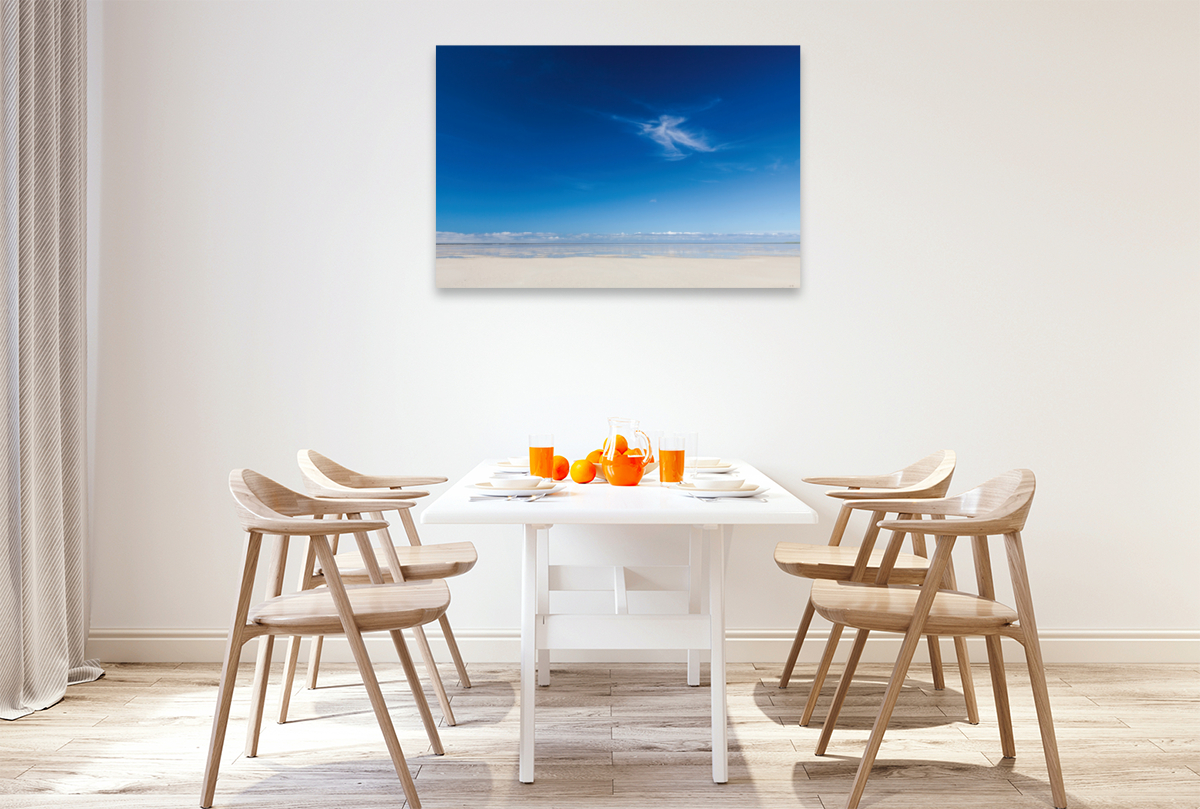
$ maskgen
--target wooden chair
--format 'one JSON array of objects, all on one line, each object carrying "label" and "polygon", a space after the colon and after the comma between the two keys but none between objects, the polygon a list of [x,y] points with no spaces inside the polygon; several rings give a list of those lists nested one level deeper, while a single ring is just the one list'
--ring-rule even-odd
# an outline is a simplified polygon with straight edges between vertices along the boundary
[{"label": "wooden chair", "polygon": [[[230,485],[240,522],[249,535],[237,604],[227,643],[202,788],[200,807],[212,807],[241,649],[251,639],[263,637],[252,694],[246,756],[255,757],[263,708],[270,650],[274,635],[345,633],[409,806],[421,806],[362,637],[363,632],[389,630],[410,683],[417,682],[415,668],[399,630],[434,621],[445,612],[451,597],[444,582],[434,581],[411,585],[368,585],[347,589],[334,561],[328,536],[353,533],[366,566],[379,570],[366,533],[387,525],[377,520],[324,520],[323,516],[372,511],[390,504],[388,500],[320,500],[304,496],[248,469],[230,473]],[[288,543],[291,536],[308,536],[317,558],[329,572],[325,589],[281,595]],[[273,536],[269,569],[268,599],[254,607],[250,605],[263,537]],[[436,740],[436,727],[418,683],[413,693],[427,729]],[[434,743],[435,752],[441,753],[440,743]]]},{"label": "wooden chair", "polygon": [[[1024,646],[1055,808],[1066,809],[1066,800],[1021,535],[1035,491],[1034,473],[1024,469],[1011,471],[957,497],[918,501],[882,499],[865,505],[877,511],[930,515],[940,522],[911,519],[883,521],[881,527],[895,532],[883,555],[875,583],[822,581],[814,583],[811,599],[818,615],[859,630],[815,753],[823,756],[867,638],[871,630],[905,633],[886,693],[845,807],[856,809],[922,634],[984,636],[998,717],[1003,757],[1016,757],[1000,638],[1011,637]],[[936,549],[921,586],[893,583],[890,578],[905,533],[927,531],[936,524]],[[979,595],[940,589],[956,538],[971,536]],[[987,539],[1003,534],[1016,606],[1015,610],[996,602]]]},{"label": "wooden chair", "polygon": [[[372,519],[383,520],[382,510],[396,510],[403,525],[409,545],[394,545],[386,524],[380,531],[381,544],[387,565],[381,570],[383,582],[440,580],[460,575],[472,569],[477,561],[476,549],[471,542],[446,543],[430,546],[422,546],[409,510],[412,498],[426,496],[427,492],[410,490],[402,487],[431,485],[446,482],[445,476],[374,476],[357,473],[312,450],[300,450],[298,460],[308,495],[324,498],[371,498],[390,501],[394,504],[372,514]],[[423,628],[416,626],[413,633],[447,724],[453,726],[456,722],[451,705]],[[299,653],[300,637],[289,639],[279,713],[279,723],[286,722]],[[353,584],[370,581],[370,574],[358,552],[338,553],[335,539],[335,558],[343,581]],[[463,688],[471,688],[470,680],[447,616],[443,615],[438,619]],[[309,552],[298,588],[303,591],[325,584],[324,568]],[[309,656],[307,688],[316,688],[323,638],[313,637]]]},{"label": "wooden chair", "polygon": [[[905,468],[885,475],[805,478],[805,482],[820,485],[846,487],[826,494],[843,501],[828,546],[793,543],[778,543],[774,557],[777,565],[789,574],[816,580],[859,581],[876,578],[882,554],[870,551],[878,533],[878,524],[887,514],[882,512],[873,513],[862,543],[857,547],[845,547],[840,544],[854,509],[866,508],[860,502],[887,496],[893,500],[938,497],[946,495],[956,464],[956,454],[949,449],[933,453]],[[927,550],[923,535],[913,534],[914,554],[899,554],[894,566],[893,581],[899,583],[921,583],[928,567]],[[810,722],[841,637],[842,626],[834,624],[812,684],[800,723],[806,727]],[[979,720],[967,649],[963,639],[955,638],[955,647],[969,723],[976,724]],[[814,614],[811,598],[807,602],[798,630],[781,675],[779,687],[786,689]],[[939,639],[931,636],[928,644],[935,689],[941,690],[945,687]],[[948,585],[954,587],[953,566],[947,571]]]}]

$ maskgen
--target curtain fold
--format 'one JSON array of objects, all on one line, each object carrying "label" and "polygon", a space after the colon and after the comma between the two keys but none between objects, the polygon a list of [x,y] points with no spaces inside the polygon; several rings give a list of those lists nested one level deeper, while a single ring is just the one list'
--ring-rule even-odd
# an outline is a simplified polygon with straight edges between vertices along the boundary
[{"label": "curtain fold", "polygon": [[0,0],[0,29],[2,188],[3,311],[0,315],[0,372],[5,386],[0,424],[0,523],[6,533],[0,551],[0,718],[13,719],[53,704],[62,698],[68,683],[92,680],[104,674],[96,662],[83,660],[88,621],[86,546],[86,341],[85,318],[86,198],[86,33],[84,0]]}]

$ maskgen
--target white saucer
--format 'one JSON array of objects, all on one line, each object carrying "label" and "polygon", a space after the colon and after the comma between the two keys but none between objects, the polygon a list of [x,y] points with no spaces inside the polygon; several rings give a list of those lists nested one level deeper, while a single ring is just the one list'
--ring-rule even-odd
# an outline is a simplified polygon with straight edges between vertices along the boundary
[{"label": "white saucer", "polygon": [[743,488],[732,490],[715,490],[699,489],[689,483],[674,484],[674,488],[680,492],[689,496],[706,498],[713,497],[749,497],[758,495],[768,491],[769,487],[748,483],[743,484]]},{"label": "white saucer", "polygon": [[517,471],[528,471],[529,467],[528,462],[520,464],[515,464],[507,460],[496,462],[495,466],[504,471],[514,472]]},{"label": "white saucer", "polygon": [[559,490],[565,487],[565,483],[548,480],[542,481],[538,486],[531,488],[505,487],[503,479],[493,481],[483,481],[472,485],[472,488],[485,495],[498,496],[531,496],[537,494],[548,494]]}]

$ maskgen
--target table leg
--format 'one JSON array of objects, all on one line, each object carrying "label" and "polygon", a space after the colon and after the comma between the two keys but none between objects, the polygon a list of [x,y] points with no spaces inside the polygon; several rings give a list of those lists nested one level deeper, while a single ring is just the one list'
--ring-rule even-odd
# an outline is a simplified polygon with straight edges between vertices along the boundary
[{"label": "table leg", "polygon": [[[703,528],[699,526],[692,526],[690,530],[689,547],[689,614],[697,615],[701,613],[702,603],[702,570],[703,548]],[[700,682],[700,672],[701,650],[687,650],[687,682],[689,686],[698,686]]]},{"label": "table leg", "polygon": [[[537,616],[544,616],[549,614],[549,559],[548,530],[542,525],[538,530],[537,545]],[[538,685],[543,687],[550,685],[550,649],[538,648],[537,653]]]},{"label": "table leg", "polygon": [[712,728],[713,780],[717,783],[726,783],[728,779],[727,701],[725,661],[725,579],[726,553],[732,531],[732,526],[712,526],[709,557],[710,579],[710,593],[709,608],[711,627],[711,648],[710,681],[712,708]]},{"label": "table leg", "polygon": [[531,784],[534,780],[535,695],[536,671],[537,627],[537,557],[539,526],[525,525],[522,565],[521,632],[520,720],[519,743],[519,782]]}]

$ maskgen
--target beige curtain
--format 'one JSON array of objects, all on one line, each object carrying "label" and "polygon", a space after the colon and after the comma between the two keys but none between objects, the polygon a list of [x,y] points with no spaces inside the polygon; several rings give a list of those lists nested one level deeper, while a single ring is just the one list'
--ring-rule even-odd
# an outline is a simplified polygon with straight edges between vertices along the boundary
[{"label": "beige curtain", "polygon": [[85,314],[85,99],[86,77],[85,6],[83,0],[0,0],[0,90],[2,95],[0,205],[3,264],[0,288],[5,299],[0,316],[0,369],[4,382],[0,424],[0,522],[6,534],[0,548],[0,718],[13,719],[60,701],[68,683],[94,679],[104,674],[94,662],[83,660],[87,630],[85,414],[86,349]]}]

